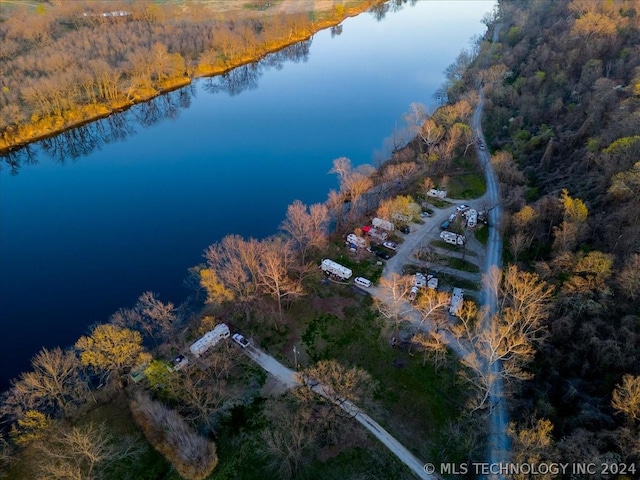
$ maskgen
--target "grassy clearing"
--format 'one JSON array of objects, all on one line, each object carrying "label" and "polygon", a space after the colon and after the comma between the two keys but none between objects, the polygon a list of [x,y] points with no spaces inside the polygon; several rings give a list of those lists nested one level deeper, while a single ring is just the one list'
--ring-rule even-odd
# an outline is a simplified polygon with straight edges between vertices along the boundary
[{"label": "grassy clearing", "polygon": [[478,265],[475,264],[468,261],[456,258],[452,258],[448,257],[446,261],[449,267],[454,269],[468,272],[473,273],[479,273],[480,269]]},{"label": "grassy clearing", "polygon": [[482,196],[486,190],[486,186],[484,176],[478,172],[473,172],[460,175],[451,175],[448,187],[448,197],[455,199],[473,199]]},{"label": "grassy clearing", "polygon": [[440,289],[444,286],[454,287],[458,287],[464,289],[465,291],[470,290],[480,290],[482,284],[474,282],[446,273],[439,273],[438,276]]},{"label": "grassy clearing", "polygon": [[476,229],[474,234],[476,239],[482,243],[483,245],[487,245],[489,234],[489,228],[483,225],[481,225]]},{"label": "grassy clearing", "polygon": [[[304,368],[322,359],[334,359],[345,365],[362,367],[369,372],[379,384],[372,405],[366,405],[366,411],[403,444],[420,458],[428,462],[442,447],[438,444],[444,424],[456,418],[462,406],[463,391],[452,368],[444,368],[437,372],[428,364],[422,367],[422,354],[409,355],[405,348],[391,349],[385,322],[373,311],[371,299],[357,296],[351,292],[348,286],[331,284],[319,286],[318,294],[295,304],[287,311],[287,326],[282,333],[274,332],[268,340],[262,339],[270,353],[283,360],[285,364],[293,365],[292,346],[297,345],[299,364]],[[211,479],[274,479],[278,477],[268,472],[265,459],[259,453],[261,444],[260,431],[267,424],[263,414],[264,400],[257,397],[251,404],[234,408],[222,422],[217,439],[220,462]],[[355,436],[364,435],[364,439],[352,445],[337,445],[321,451],[312,463],[303,467],[295,476],[301,479],[383,478],[411,479],[410,475],[385,447],[354,423],[351,427]]]},{"label": "grassy clearing", "polygon": [[[451,251],[456,252],[463,254],[463,250],[460,246],[456,246],[448,243],[441,240],[430,240],[430,245],[441,248]],[[476,252],[467,249],[466,254],[468,256],[476,257],[478,256]]]},{"label": "grassy clearing", "polygon": [[368,308],[370,300],[364,298],[361,302],[344,307],[344,321],[334,315],[318,312],[309,312],[304,320],[306,327],[301,337],[302,343],[309,363],[324,359],[335,359],[346,365],[357,365],[368,371],[379,383],[377,398],[379,408],[369,413],[403,443],[421,458],[429,458],[433,445],[430,439],[435,439],[443,425],[457,414],[461,393],[454,374],[450,371],[436,373],[429,363],[423,367],[420,358],[412,356],[402,349],[393,349],[388,341],[382,339],[386,324]]},{"label": "grassy clearing", "polygon": [[363,252],[366,253],[368,258],[359,261],[355,258],[344,255],[341,255],[336,261],[344,266],[351,269],[353,272],[353,277],[361,276],[371,280],[372,282],[376,282],[381,278],[383,267],[382,265],[376,265],[379,259],[371,257],[367,252]]}]

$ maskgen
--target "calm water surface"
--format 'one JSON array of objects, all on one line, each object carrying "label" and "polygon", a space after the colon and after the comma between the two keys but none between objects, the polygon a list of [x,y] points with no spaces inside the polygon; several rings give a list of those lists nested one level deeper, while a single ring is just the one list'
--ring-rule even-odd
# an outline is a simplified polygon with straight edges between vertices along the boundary
[{"label": "calm water surface", "polygon": [[[190,292],[183,284],[187,268],[201,262],[203,248],[230,233],[261,238],[276,232],[288,206],[295,198],[310,203],[325,201],[328,190],[336,187],[336,179],[327,174],[335,157],[348,156],[354,164],[375,163],[386,148],[384,142],[414,100],[434,107],[433,94],[444,80],[442,73],[473,36],[485,32],[480,18],[493,8],[493,1],[423,1],[386,15],[380,22],[368,13],[345,21],[340,36],[320,31],[313,40],[284,53],[295,60],[270,59],[259,66],[247,67],[226,79],[200,80],[191,87],[74,133],[83,140],[67,143],[62,136],[32,147],[35,160],[22,160],[18,169],[2,165],[0,176],[0,390],[7,388],[8,380],[28,368],[29,359],[42,347],[71,345],[92,323],[105,321],[117,308],[131,306],[142,291],[156,291],[162,300],[180,303]],[[90,136],[102,138],[92,144]]]}]

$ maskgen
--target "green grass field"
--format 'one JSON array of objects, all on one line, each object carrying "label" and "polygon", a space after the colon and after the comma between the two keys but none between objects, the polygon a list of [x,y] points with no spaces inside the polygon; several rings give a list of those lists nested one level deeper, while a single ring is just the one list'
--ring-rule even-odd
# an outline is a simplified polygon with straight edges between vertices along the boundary
[{"label": "green grass field", "polygon": [[454,199],[473,199],[482,196],[486,190],[485,180],[483,174],[478,172],[459,175],[451,175],[447,189],[448,191],[448,197]]}]

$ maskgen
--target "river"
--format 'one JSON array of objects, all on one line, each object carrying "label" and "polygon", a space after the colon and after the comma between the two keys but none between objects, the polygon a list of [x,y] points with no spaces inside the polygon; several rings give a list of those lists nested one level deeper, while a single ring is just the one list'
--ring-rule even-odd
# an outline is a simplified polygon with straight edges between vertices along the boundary
[{"label": "river", "polygon": [[202,261],[203,248],[231,233],[262,238],[276,232],[289,204],[298,198],[306,203],[324,202],[329,189],[338,186],[335,177],[327,174],[333,159],[345,155],[355,164],[379,162],[391,148],[388,140],[413,101],[435,107],[434,93],[444,80],[443,72],[463,48],[470,48],[472,36],[484,33],[483,15],[494,7],[493,1],[413,1],[379,19],[370,12],[346,20],[340,27],[317,33],[312,39],[224,77],[197,80],[192,85],[125,112],[38,143],[0,162],[0,391],[7,389],[9,380],[28,368],[29,360],[41,347],[67,346],[119,308],[132,306],[143,291],[158,292],[160,300],[181,303],[191,292],[183,285],[188,268]]}]

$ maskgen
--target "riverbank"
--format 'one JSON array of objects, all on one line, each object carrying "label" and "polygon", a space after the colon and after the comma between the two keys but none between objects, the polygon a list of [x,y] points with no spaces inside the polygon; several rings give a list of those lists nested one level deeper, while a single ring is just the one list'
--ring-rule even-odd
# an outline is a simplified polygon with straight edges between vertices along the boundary
[{"label": "riverbank", "polygon": [[[95,103],[76,106],[72,109],[62,111],[58,114],[40,117],[33,114],[29,123],[22,125],[8,125],[0,135],[0,155],[23,147],[31,143],[48,138],[126,110],[137,104],[143,103],[164,94],[189,85],[198,78],[222,75],[236,68],[259,61],[268,55],[279,51],[296,43],[308,40],[317,32],[337,26],[346,19],[358,15],[383,2],[379,0],[367,0],[348,7],[342,8],[311,22],[308,29],[298,30],[293,28],[288,31],[286,37],[281,37],[259,45],[247,45],[247,49],[252,48],[252,53],[242,53],[229,58],[216,58],[214,63],[205,63],[200,60],[197,65],[189,67],[183,76],[170,78],[147,88],[131,90],[125,97],[120,97],[108,103]],[[311,16],[315,11],[304,11]],[[270,15],[279,14],[275,12]]]}]

